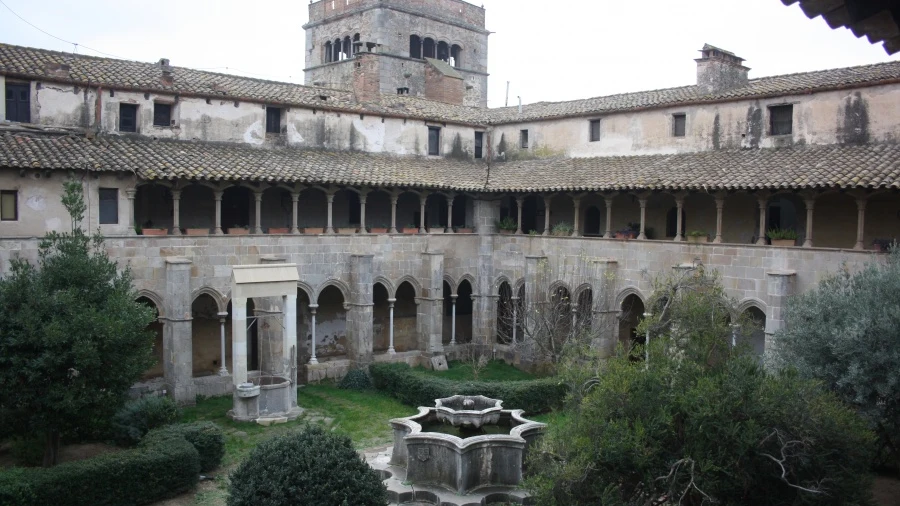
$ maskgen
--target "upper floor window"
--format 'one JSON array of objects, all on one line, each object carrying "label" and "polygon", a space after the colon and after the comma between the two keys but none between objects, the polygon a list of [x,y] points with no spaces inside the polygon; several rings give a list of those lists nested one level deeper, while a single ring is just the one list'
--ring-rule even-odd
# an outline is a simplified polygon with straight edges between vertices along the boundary
[{"label": "upper floor window", "polygon": [[440,137],[441,127],[428,127],[428,154],[436,156],[436,155],[440,155]]},{"label": "upper floor window", "polygon": [[673,114],[673,137],[684,137],[686,134],[686,114]]},{"label": "upper floor window", "polygon": [[793,106],[789,104],[785,105],[773,106],[769,107],[770,121],[770,135],[787,135],[792,134],[792,128]]},{"label": "upper floor window", "polygon": [[0,221],[18,221],[17,202],[17,190],[0,190]]},{"label": "upper floor window", "polygon": [[99,188],[99,224],[118,224],[118,189],[114,188]]},{"label": "upper floor window", "polygon": [[154,116],[153,122],[154,126],[173,126],[172,117],[172,104],[166,103],[154,103]]},{"label": "upper floor window", "polygon": [[595,120],[590,120],[589,125],[589,133],[591,142],[596,142],[600,140],[600,131],[601,133],[600,127],[601,123],[599,119]]},{"label": "upper floor window", "polygon": [[6,120],[16,122],[30,123],[30,84],[26,83],[13,83],[7,82],[5,87],[6,105]]},{"label": "upper floor window", "polygon": [[138,106],[135,104],[129,104],[121,103],[120,105],[119,122],[119,132],[137,132],[137,114]]},{"label": "upper floor window", "polygon": [[484,132],[475,132],[474,147],[474,158],[479,159],[483,158],[483,144]]},{"label": "upper floor window", "polygon": [[281,117],[282,109],[275,107],[266,107],[266,133],[270,133],[281,134]]},{"label": "upper floor window", "polygon": [[524,130],[520,130],[520,148],[523,149],[528,149],[529,147],[529,133],[527,129],[522,129]]}]

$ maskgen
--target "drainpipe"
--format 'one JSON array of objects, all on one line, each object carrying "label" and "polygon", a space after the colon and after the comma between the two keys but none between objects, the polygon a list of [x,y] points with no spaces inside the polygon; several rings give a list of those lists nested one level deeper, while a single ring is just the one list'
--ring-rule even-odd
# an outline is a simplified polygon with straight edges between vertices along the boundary
[{"label": "drainpipe", "polygon": [[95,102],[95,130],[99,133],[101,129],[102,98],[102,87],[98,85],[97,89],[97,96]]}]

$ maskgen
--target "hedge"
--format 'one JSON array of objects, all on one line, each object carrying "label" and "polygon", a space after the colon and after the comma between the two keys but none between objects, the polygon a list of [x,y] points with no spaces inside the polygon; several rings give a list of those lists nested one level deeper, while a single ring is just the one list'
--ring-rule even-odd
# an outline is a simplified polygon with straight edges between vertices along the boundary
[{"label": "hedge", "polygon": [[417,374],[406,364],[380,364],[371,364],[369,369],[375,388],[395,397],[405,404],[416,407],[421,406],[434,407],[434,400],[455,395],[482,395],[503,400],[504,409],[521,409],[530,414],[542,413],[561,407],[568,391],[566,385],[553,378],[520,381],[496,382],[457,381]]},{"label": "hedge", "polygon": [[136,506],[156,502],[192,489],[197,484],[199,473],[217,467],[224,453],[224,436],[217,426],[209,422],[175,425],[153,430],[142,440],[137,448],[106,454],[80,461],[62,464],[52,468],[15,468],[0,472],[0,506]]}]

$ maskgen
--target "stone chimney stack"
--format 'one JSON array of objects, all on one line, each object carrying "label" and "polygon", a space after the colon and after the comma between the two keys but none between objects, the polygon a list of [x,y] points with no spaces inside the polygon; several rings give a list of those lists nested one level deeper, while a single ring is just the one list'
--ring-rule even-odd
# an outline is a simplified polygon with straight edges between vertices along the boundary
[{"label": "stone chimney stack", "polygon": [[158,63],[161,69],[161,73],[160,82],[165,86],[172,86],[174,80],[172,72],[172,68],[170,65],[170,60],[166,58],[161,58]]},{"label": "stone chimney stack", "polygon": [[705,93],[712,94],[719,93],[744,86],[748,83],[748,73],[750,69],[742,65],[744,60],[732,53],[710,45],[706,43],[701,50],[702,57],[695,60],[697,64],[697,85],[703,89]]},{"label": "stone chimney stack", "polygon": [[425,79],[425,97],[429,99],[446,103],[457,105],[463,105],[465,94],[465,82],[463,76],[445,61],[430,58],[426,58]]}]

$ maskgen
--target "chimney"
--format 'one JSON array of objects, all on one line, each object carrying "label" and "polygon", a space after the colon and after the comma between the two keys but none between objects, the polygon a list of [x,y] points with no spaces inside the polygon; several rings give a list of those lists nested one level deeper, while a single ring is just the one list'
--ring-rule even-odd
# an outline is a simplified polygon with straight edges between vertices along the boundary
[{"label": "chimney", "polygon": [[743,66],[743,59],[728,51],[706,44],[701,50],[701,58],[695,60],[697,64],[697,84],[706,94],[716,94],[744,86],[748,83],[748,74],[749,68]]},{"label": "chimney", "polygon": [[355,96],[357,102],[370,102],[378,100],[380,93],[380,64],[379,55],[369,52],[361,52],[355,56],[353,80],[353,89]]},{"label": "chimney", "polygon": [[429,99],[441,102],[458,105],[463,105],[465,94],[465,84],[463,76],[452,67],[445,61],[430,58],[426,58],[425,75],[425,97]]},{"label": "chimney", "polygon": [[45,72],[50,75],[54,77],[63,78],[70,78],[70,67],[68,64],[54,63],[52,62],[45,65]]},{"label": "chimney", "polygon": [[160,81],[162,85],[167,86],[172,86],[174,81],[172,73],[172,69],[170,65],[170,60],[166,58],[161,58],[158,63],[161,70],[161,76]]}]

